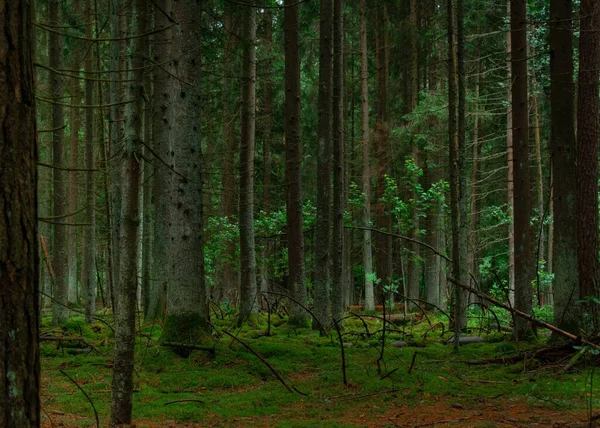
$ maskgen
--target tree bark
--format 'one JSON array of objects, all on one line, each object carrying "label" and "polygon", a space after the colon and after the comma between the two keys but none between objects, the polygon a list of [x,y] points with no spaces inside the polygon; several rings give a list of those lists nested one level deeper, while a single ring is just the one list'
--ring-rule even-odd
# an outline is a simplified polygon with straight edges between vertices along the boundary
[{"label": "tree bark", "polygon": [[[68,228],[65,224],[68,207],[68,178],[65,170],[64,127],[63,107],[60,102],[63,94],[62,76],[55,72],[50,72],[50,90],[52,97],[55,102],[52,107],[53,151],[53,172],[54,206],[53,215],[57,218],[54,225],[53,261],[54,279],[54,288],[53,323],[58,324],[63,324],[69,316],[68,304]],[[56,70],[62,68],[62,59],[59,36],[51,31],[48,43],[50,67]],[[59,16],[59,5],[58,0],[50,0],[48,4],[49,20],[50,25],[60,25]]]},{"label": "tree bark", "polygon": [[361,72],[360,76],[361,86],[361,121],[362,143],[362,190],[365,198],[362,212],[363,216],[363,225],[366,229],[363,232],[363,257],[365,293],[365,310],[371,311],[375,309],[373,261],[372,249],[371,222],[371,194],[370,147],[369,106],[368,69],[367,19],[367,11],[366,0],[360,0],[360,50],[361,54],[360,65]]},{"label": "tree bark", "polygon": [[333,33],[333,45],[334,49],[333,62],[333,134],[332,138],[333,148],[333,226],[332,249],[332,292],[331,297],[332,317],[339,325],[343,324],[342,320],[344,313],[343,291],[344,279],[344,221],[345,193],[344,176],[345,172],[344,151],[344,76],[344,29],[343,0],[334,0]]},{"label": "tree bark", "polygon": [[[301,153],[300,102],[300,90],[299,9],[296,0],[284,0],[285,78],[285,136],[286,152],[287,234],[289,281],[289,292],[292,298],[302,304],[306,304],[307,296],[305,277],[303,223],[301,183],[301,171],[302,157]],[[308,321],[308,315],[301,306],[292,301],[289,324],[304,326]]]},{"label": "tree bark", "polygon": [[[581,0],[580,13],[579,67],[577,117],[577,153],[576,157],[577,173],[577,189],[576,193],[577,217],[579,300],[599,297],[598,274],[598,129],[599,109],[600,40],[600,4],[593,0]],[[597,332],[599,325],[599,314],[598,305],[590,302],[585,307],[585,312],[582,322],[588,331],[592,329]]]},{"label": "tree bark", "polygon": [[332,122],[332,99],[333,95],[332,86],[332,60],[333,0],[321,0],[320,7],[320,22],[319,93],[318,103],[319,113],[319,127],[317,165],[317,183],[316,196],[317,214],[315,240],[314,301],[314,313],[317,320],[313,320],[312,329],[327,328],[330,322],[330,298],[329,294],[330,282],[330,263],[331,259],[330,232],[331,197],[331,144],[333,135]]},{"label": "tree bark", "polygon": [[258,311],[258,294],[256,274],[255,238],[254,231],[254,168],[255,148],[256,114],[256,11],[253,0],[247,0],[248,9],[244,13],[242,35],[242,42],[244,47],[243,62],[241,117],[240,168],[240,217],[239,221],[240,233],[240,270],[241,274],[240,293],[240,309],[237,324],[241,324]]},{"label": "tree bark", "polygon": [[[95,240],[95,183],[94,162],[95,143],[94,130],[94,110],[88,107],[85,111],[85,168],[89,170],[86,173],[86,207],[85,214],[87,226],[85,226],[84,235],[83,270],[82,277],[86,285],[82,287],[86,292],[84,299],[86,306],[86,322],[91,323],[95,312],[96,282],[95,255],[96,257]],[[93,37],[93,12],[91,0],[86,0],[85,4],[86,8],[86,37],[90,39]],[[85,101],[86,105],[93,105],[93,93],[94,81],[88,79],[85,83]],[[93,69],[93,46],[90,46],[85,62],[85,67],[86,75],[90,76]]]},{"label": "tree bark", "polygon": [[[135,331],[135,319],[138,278],[137,260],[139,240],[139,214],[140,168],[142,132],[142,118],[144,106],[143,83],[142,79],[145,50],[145,38],[139,37],[132,40],[131,53],[131,69],[129,73],[128,98],[135,101],[127,105],[126,116],[126,131],[123,171],[123,181],[121,190],[122,200],[121,205],[122,209],[120,222],[122,226],[119,241],[120,279],[116,288],[115,333],[115,345],[114,352],[110,427],[131,423],[132,407]],[[146,33],[146,23],[147,13],[145,0],[136,0],[134,6],[134,16],[133,29],[138,34]]]},{"label": "tree bark", "polygon": [[205,281],[203,222],[203,177],[200,123],[202,102],[201,73],[202,69],[201,58],[198,47],[202,45],[202,8],[200,3],[194,0],[172,2],[173,18],[180,25],[173,31],[172,56],[181,59],[174,65],[173,73],[189,84],[183,85],[174,79],[170,79],[170,91],[172,95],[172,122],[174,126],[172,132],[171,150],[167,163],[173,168],[169,170],[169,185],[166,194],[170,208],[167,256],[168,268],[165,328],[163,334],[166,341],[185,343],[200,341],[208,331],[208,299]]},{"label": "tree bark", "polygon": [[[507,80],[508,84],[507,97],[508,102],[507,111],[507,189],[508,215],[511,220],[508,226],[508,254],[509,258],[508,273],[508,298],[511,305],[514,305],[515,283],[515,260],[514,211],[515,200],[514,195],[514,176],[513,129],[513,121],[511,97],[512,89],[512,73],[511,64],[512,42],[512,34],[510,30],[507,33],[507,63],[508,75]],[[511,0],[507,0],[507,12],[510,16],[511,4]]]},{"label": "tree bark", "polygon": [[0,67],[3,71],[0,75],[0,167],[0,202],[4,211],[0,218],[0,321],[0,416],[0,426],[11,428],[40,427],[40,370],[38,340],[39,330],[39,264],[37,218],[37,163],[38,157],[37,146],[31,28],[32,20],[30,2],[17,0],[0,1],[0,47]]},{"label": "tree bark", "polygon": [[[527,41],[526,37],[527,23],[526,0],[511,0],[511,12],[510,16],[512,45],[511,55],[512,89],[513,150],[514,194],[514,236],[515,276],[515,308],[526,313],[532,313],[532,289],[531,282],[534,277],[534,259],[533,231],[530,225],[531,209],[531,189],[529,169],[529,123],[527,69]],[[526,320],[520,318],[515,320],[515,327],[514,334],[517,339],[523,339],[531,333],[531,323]]]},{"label": "tree bark", "polygon": [[572,0],[552,0],[550,6],[550,28],[551,130],[549,149],[552,169],[551,204],[551,214],[553,222],[549,234],[549,251],[551,255],[548,261],[548,272],[554,272],[553,290],[554,310],[554,323],[560,328],[575,334],[579,333],[580,314],[576,304],[579,297],[578,292],[577,244],[576,175],[577,170],[574,113],[572,10]]}]

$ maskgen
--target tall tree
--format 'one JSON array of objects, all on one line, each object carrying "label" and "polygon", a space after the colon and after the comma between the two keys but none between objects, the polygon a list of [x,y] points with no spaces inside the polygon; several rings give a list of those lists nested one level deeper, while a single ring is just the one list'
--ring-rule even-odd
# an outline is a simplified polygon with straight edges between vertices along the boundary
[{"label": "tall tree", "polygon": [[[285,78],[285,107],[284,111],[285,121],[286,166],[285,172],[287,201],[286,205],[289,283],[289,292],[292,298],[302,305],[306,304],[307,294],[305,278],[303,223],[301,183],[301,166],[302,162],[300,116],[301,111],[300,90],[299,9],[298,2],[294,0],[284,0]],[[301,306],[292,300],[289,324],[298,325],[305,325],[309,319]]]},{"label": "tall tree", "polygon": [[200,124],[202,103],[201,76],[202,67],[199,47],[202,43],[202,5],[195,0],[183,0],[172,3],[173,19],[180,24],[173,32],[172,47],[172,56],[180,59],[174,64],[173,73],[188,84],[184,84],[174,79],[170,80],[172,99],[171,110],[173,127],[171,136],[170,151],[167,163],[172,167],[166,193],[170,207],[167,259],[168,263],[167,298],[164,338],[168,340],[179,342],[199,341],[208,329],[208,305],[205,276],[203,237],[203,186],[202,153]]},{"label": "tall tree", "polygon": [[[593,0],[582,0],[580,6],[579,70],[577,106],[577,145],[576,156],[577,172],[576,183],[578,256],[579,298],[582,300],[599,295],[598,276],[598,152],[599,88],[600,64],[600,3]],[[597,331],[599,326],[598,304],[590,303],[586,309],[584,324],[587,330],[591,328]]]},{"label": "tall tree", "polygon": [[37,218],[37,147],[31,27],[32,20],[30,2],[17,0],[0,1],[0,23],[3,29],[0,35],[0,70],[0,129],[0,199],[4,215],[0,216],[0,309],[0,397],[0,425],[9,428],[40,427],[40,370],[38,340],[39,330],[39,268]]},{"label": "tall tree", "polygon": [[363,232],[363,257],[365,292],[365,310],[375,310],[375,303],[373,281],[373,266],[371,228],[371,187],[370,182],[371,178],[370,163],[370,149],[369,104],[368,75],[367,15],[366,0],[360,0],[360,50],[361,54],[360,61],[361,101],[362,165],[362,189],[364,196],[363,217],[362,221],[365,228]]},{"label": "tall tree", "polygon": [[[95,149],[94,132],[94,109],[87,108],[85,114],[85,148],[86,188],[86,208],[85,212],[87,225],[84,232],[84,244],[82,277],[85,284],[81,287],[88,293],[83,297],[86,304],[86,321],[91,324],[95,309],[96,286],[95,253],[95,205],[96,201],[95,192],[94,156]],[[86,37],[91,40],[93,36],[93,19],[94,13],[91,0],[86,0],[85,4],[86,10]],[[85,105],[93,105],[93,94],[94,80],[88,79],[85,83]],[[93,46],[90,46],[85,62],[85,72],[89,77],[93,70]]]},{"label": "tall tree", "polygon": [[565,330],[578,335],[579,312],[574,302],[578,299],[577,236],[576,187],[576,151],[574,121],[573,47],[572,24],[572,0],[552,0],[550,6],[550,35],[551,123],[551,135],[549,147],[552,170],[552,214],[554,234],[553,239],[547,244],[552,246],[552,270],[555,276],[553,287],[554,295],[554,318],[556,325]]},{"label": "tall tree", "polygon": [[[169,222],[171,205],[168,200],[170,170],[164,160],[169,159],[171,150],[171,133],[173,126],[171,114],[171,77],[167,70],[160,67],[155,70],[152,130],[154,151],[161,159],[154,161],[155,167],[153,185],[153,201],[155,216],[153,235],[151,273],[145,318],[149,320],[160,318],[164,315],[165,296],[168,277],[168,243],[165,238],[169,233]],[[156,63],[162,63],[171,58],[172,40],[172,29],[165,29],[155,35],[153,56]],[[171,0],[156,0],[155,25],[158,29],[168,27],[171,17],[160,11],[171,11]]]},{"label": "tall tree", "polygon": [[239,323],[246,321],[250,316],[258,311],[255,245],[254,222],[254,170],[256,118],[256,10],[253,0],[246,0],[248,7],[244,14],[242,31],[243,55],[242,99],[241,106],[240,178],[240,217],[239,221],[240,233],[240,269],[241,273]]},{"label": "tall tree", "polygon": [[[115,336],[110,425],[115,426],[131,423],[132,409],[136,302],[138,278],[137,260],[139,240],[139,198],[141,169],[140,164],[142,139],[143,135],[142,120],[144,106],[143,79],[142,80],[146,39],[142,37],[132,38],[128,93],[128,99],[135,100],[127,105],[126,116],[126,137],[123,164],[123,174],[121,212],[121,235],[119,239],[120,279],[116,287]],[[146,33],[147,13],[145,0],[136,0],[134,4],[134,17],[133,28],[137,35]]]},{"label": "tall tree", "polygon": [[319,130],[317,156],[317,215],[315,239],[317,243],[315,247],[314,296],[314,314],[318,321],[313,320],[313,329],[321,329],[321,322],[326,329],[330,318],[330,300],[329,296],[330,280],[330,225],[331,203],[331,155],[332,123],[332,60],[333,0],[321,0],[320,7],[320,31],[319,38],[320,42],[319,67],[319,96],[318,100],[319,116]]},{"label": "tall tree", "polygon": [[[527,6],[525,0],[511,0],[510,11],[511,38],[512,104],[513,142],[514,200],[514,223],[515,289],[515,308],[527,313],[531,313],[532,307],[532,291],[531,282],[534,277],[533,240],[533,231],[530,225],[531,209],[531,190],[529,168],[529,122],[527,68]],[[531,323],[518,317],[515,321],[515,338],[520,339],[524,338],[531,332]]]},{"label": "tall tree", "polygon": [[[54,289],[53,322],[59,324],[65,323],[69,315],[68,306],[68,230],[65,224],[68,213],[68,180],[65,168],[64,132],[63,101],[62,103],[63,88],[62,77],[59,72],[51,71],[50,76],[50,89],[53,101],[52,108],[53,154],[53,163],[54,215],[55,219],[54,230],[54,241],[53,245],[54,253],[53,261],[54,277]],[[62,54],[59,37],[56,32],[50,32],[48,38],[48,51],[50,66],[54,71],[62,68]],[[49,25],[59,26],[59,0],[50,0],[48,4]]]},{"label": "tall tree", "polygon": [[333,131],[332,139],[333,149],[333,228],[332,251],[332,293],[331,298],[333,319],[340,323],[344,314],[343,290],[344,282],[344,220],[345,196],[344,177],[345,173],[344,156],[344,119],[345,115],[344,100],[344,17],[344,0],[334,0],[333,29]]}]

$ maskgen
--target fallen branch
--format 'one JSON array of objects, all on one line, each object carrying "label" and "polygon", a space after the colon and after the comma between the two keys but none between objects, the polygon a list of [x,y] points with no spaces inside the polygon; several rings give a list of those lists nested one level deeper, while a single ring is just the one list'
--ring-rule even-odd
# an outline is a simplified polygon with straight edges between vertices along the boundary
[{"label": "fallen branch", "polygon": [[178,400],[167,402],[163,405],[166,405],[164,406],[177,403],[196,402],[200,403],[205,404],[204,401],[203,401],[199,399],[181,399],[183,400]]},{"label": "fallen branch", "polygon": [[188,349],[205,351],[210,353],[213,355],[215,354],[215,350],[214,347],[210,346],[206,346],[190,344],[183,343],[169,342],[161,342],[160,345],[164,347],[177,348],[181,348]]},{"label": "fallen branch", "polygon": [[344,401],[356,399],[359,399],[372,396],[380,395],[397,392],[401,390],[397,388],[394,388],[394,389],[383,391],[376,392],[368,394],[366,394],[355,396],[347,397],[338,399],[337,401]]},{"label": "fallen branch", "polygon": [[40,336],[39,339],[40,342],[48,341],[63,342],[70,342],[77,341],[81,342],[92,349],[99,353],[100,353],[99,349],[87,341],[82,337],[72,337],[64,336],[66,337],[48,336]]},{"label": "fallen branch", "polygon": [[600,350],[600,346],[590,341],[561,329],[553,325],[538,319],[531,315],[523,312],[499,301],[496,299],[461,282],[449,276],[446,278],[452,283],[476,295],[480,298],[484,299],[497,306],[507,310],[513,314],[529,321],[539,326],[547,329],[563,337],[565,337],[576,342],[590,347],[596,350]]},{"label": "fallen branch", "polygon": [[96,428],[100,428],[100,423],[98,413],[93,402],[89,396],[81,386],[70,376],[65,372],[62,369],[58,371],[74,383],[78,389],[82,392],[88,401],[91,405],[95,415],[96,423]]}]

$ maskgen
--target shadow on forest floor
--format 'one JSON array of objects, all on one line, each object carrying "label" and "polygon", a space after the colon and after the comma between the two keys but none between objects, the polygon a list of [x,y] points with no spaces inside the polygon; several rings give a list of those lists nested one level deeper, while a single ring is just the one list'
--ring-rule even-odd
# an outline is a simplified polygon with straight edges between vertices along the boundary
[{"label": "shadow on forest floor", "polygon": [[[348,386],[343,386],[340,348],[335,331],[325,338],[307,329],[290,329],[283,318],[272,316],[271,336],[265,336],[266,316],[260,318],[258,327],[234,329],[235,318],[214,321],[217,331],[225,329],[239,338],[267,361],[287,383],[301,393],[289,392],[258,357],[228,336],[215,333],[209,341],[215,352],[195,350],[185,359],[160,344],[161,327],[157,324],[143,324],[140,329],[136,354],[134,417],[137,427],[272,426],[283,427],[443,427],[447,426],[466,427],[579,427],[588,426],[590,398],[594,408],[600,407],[600,395],[589,387],[593,369],[588,356],[581,357],[578,364],[570,364],[577,352],[540,357],[545,341],[513,344],[505,333],[482,334],[486,342],[466,344],[455,354],[448,342],[449,334],[441,319],[429,313],[429,320],[414,316],[389,326],[384,355],[378,374],[382,321],[376,318],[347,319],[343,335]],[[97,410],[102,426],[106,426],[109,418],[113,336],[108,324],[97,322],[88,327],[81,319],[73,318],[64,329],[52,329],[44,318],[42,335],[75,339],[41,342],[43,427],[95,427],[95,417],[90,403],[74,382],[87,393]]]}]

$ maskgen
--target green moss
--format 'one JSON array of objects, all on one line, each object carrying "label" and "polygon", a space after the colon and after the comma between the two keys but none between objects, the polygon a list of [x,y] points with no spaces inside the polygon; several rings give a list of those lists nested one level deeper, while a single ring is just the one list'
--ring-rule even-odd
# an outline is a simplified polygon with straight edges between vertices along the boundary
[{"label": "green moss", "polygon": [[[196,345],[207,340],[208,325],[205,319],[198,314],[194,313],[183,313],[185,314],[169,315],[165,318],[164,328],[160,340],[166,343],[188,345]],[[191,349],[183,346],[181,347],[172,347],[176,354],[185,357],[189,356]]]}]

